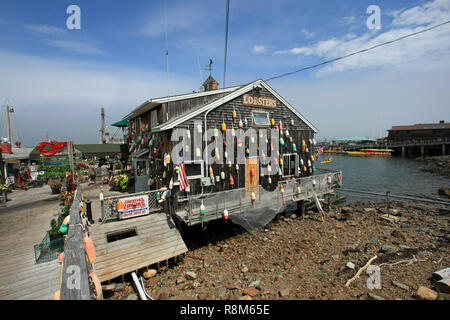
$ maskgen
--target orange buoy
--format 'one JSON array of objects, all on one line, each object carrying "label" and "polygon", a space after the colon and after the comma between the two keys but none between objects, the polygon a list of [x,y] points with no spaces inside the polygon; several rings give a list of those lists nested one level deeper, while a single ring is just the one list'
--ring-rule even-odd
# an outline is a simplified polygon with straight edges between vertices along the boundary
[{"label": "orange buoy", "polygon": [[230,182],[230,186],[234,186],[234,179],[231,175],[229,181]]},{"label": "orange buoy", "polygon": [[61,264],[63,262],[64,258],[64,253],[63,251],[60,255],[59,253],[58,262]]},{"label": "orange buoy", "polygon": [[98,278],[94,272],[91,272],[89,275],[89,276],[94,284],[97,296],[97,298],[103,298],[103,296],[101,284]]},{"label": "orange buoy", "polygon": [[94,244],[91,238],[89,237],[84,237],[83,241],[85,250],[90,262],[90,263],[94,263],[96,259],[96,254]]},{"label": "orange buoy", "polygon": [[54,295],[53,298],[53,300],[60,300],[60,290],[57,290]]},{"label": "orange buoy", "polygon": [[229,218],[228,210],[226,208],[224,211],[224,220],[228,220]]}]

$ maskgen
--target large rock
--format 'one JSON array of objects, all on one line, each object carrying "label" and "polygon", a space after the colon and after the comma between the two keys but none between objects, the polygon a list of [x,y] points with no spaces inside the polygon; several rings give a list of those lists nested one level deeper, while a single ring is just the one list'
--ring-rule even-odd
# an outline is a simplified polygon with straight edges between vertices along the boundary
[{"label": "large rock", "polygon": [[289,296],[290,292],[290,289],[283,289],[279,291],[279,294],[282,298],[283,297]]},{"label": "large rock", "polygon": [[395,286],[407,291],[410,289],[408,286],[399,282],[397,282],[393,280],[392,279],[392,284],[395,285]]},{"label": "large rock", "polygon": [[422,299],[429,300],[436,300],[437,298],[437,293],[433,290],[429,288],[422,286],[420,286],[417,291],[415,295],[415,297]]},{"label": "large rock", "polygon": [[376,295],[372,293],[368,293],[368,297],[371,299],[376,300],[386,300],[386,299],[380,296]]},{"label": "large rock", "polygon": [[436,283],[435,285],[437,289],[444,293],[450,293],[450,278],[445,278],[447,279],[443,279],[437,282]]},{"label": "large rock", "polygon": [[143,273],[144,278],[147,279],[153,278],[157,274],[157,270],[153,269],[149,269],[149,270]]},{"label": "large rock", "polygon": [[191,280],[195,280],[197,278],[197,274],[195,272],[189,271],[188,273],[187,271],[185,275],[186,279]]},{"label": "large rock", "polygon": [[253,287],[248,287],[250,288],[246,288],[243,292],[244,295],[247,295],[253,297],[259,294],[259,290],[257,290],[257,289]]},{"label": "large rock", "polygon": [[450,268],[447,268],[440,270],[433,273],[432,276],[436,281],[448,278],[450,278]]}]

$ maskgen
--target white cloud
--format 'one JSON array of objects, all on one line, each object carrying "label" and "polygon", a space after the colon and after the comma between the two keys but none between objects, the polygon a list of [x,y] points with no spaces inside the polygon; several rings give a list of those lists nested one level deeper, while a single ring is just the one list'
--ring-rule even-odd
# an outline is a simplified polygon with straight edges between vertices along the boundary
[{"label": "white cloud", "polygon": [[262,45],[254,45],[252,51],[252,53],[263,53],[267,51],[267,50],[266,46]]},{"label": "white cloud", "polygon": [[[353,34],[348,34],[341,37],[317,42],[309,47],[298,47],[286,50],[278,50],[275,54],[290,54],[310,56],[316,56],[328,60],[380,44],[423,29],[423,24],[432,25],[446,21],[450,15],[450,0],[437,0],[427,2],[422,5],[394,13],[393,28],[380,33],[373,33],[369,32],[357,37]],[[438,57],[450,53],[450,26],[444,26],[426,33],[418,35],[384,47],[375,49],[328,65],[315,73],[321,75],[342,71],[360,68],[388,67],[394,65],[411,62],[426,58],[426,63],[432,63],[434,57]]]},{"label": "white cloud", "polygon": [[314,33],[309,31],[305,29],[303,29],[299,31],[307,38],[310,39],[314,37]]},{"label": "white cloud", "polygon": [[100,55],[105,53],[98,45],[91,42],[82,41],[73,33],[69,32],[65,29],[59,28],[54,26],[43,24],[26,24],[21,26],[24,30],[40,38],[42,44],[49,46],[68,52],[83,54],[87,54]]},{"label": "white cloud", "polygon": [[100,55],[104,54],[104,51],[99,48],[98,46],[91,44],[77,41],[69,40],[46,40],[45,43],[53,47],[54,47],[67,51],[69,51],[82,54],[87,54]]},{"label": "white cloud", "polygon": [[66,31],[67,30],[56,27],[50,25],[42,24],[26,24],[22,27],[26,30],[30,32],[41,34],[56,36],[61,35],[65,35]]},{"label": "white cloud", "polygon": [[[99,138],[100,118],[100,108],[104,106],[109,119],[119,120],[133,109],[149,98],[159,97],[167,95],[166,76],[164,71],[144,70],[116,64],[104,64],[96,62],[43,58],[19,53],[0,50],[0,70],[8,77],[0,77],[0,101],[4,102],[7,97],[15,109],[16,125],[25,147],[36,145],[48,129],[50,138],[60,140],[71,138],[78,143],[97,143]],[[174,73],[170,73],[170,94],[177,94],[189,92],[198,87],[198,80]]]}]

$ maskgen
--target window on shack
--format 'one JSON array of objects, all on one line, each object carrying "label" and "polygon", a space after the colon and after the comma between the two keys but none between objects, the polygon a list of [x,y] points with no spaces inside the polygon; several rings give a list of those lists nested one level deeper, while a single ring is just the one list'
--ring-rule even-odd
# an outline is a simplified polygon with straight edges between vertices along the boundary
[{"label": "window on shack", "polygon": [[158,118],[158,114],[157,110],[153,110],[151,113],[151,128],[152,128],[156,127],[159,123]]},{"label": "window on shack", "polygon": [[[189,160],[191,161],[186,161],[184,162],[185,166],[186,174],[188,180],[199,179],[204,177],[204,167],[203,160]],[[176,183],[174,184],[179,184],[180,179],[179,178],[179,174],[178,174]]]},{"label": "window on shack", "polygon": [[267,112],[258,112],[254,111],[253,113],[252,111],[253,120],[253,124],[257,126],[270,126],[269,115]]},{"label": "window on shack", "polygon": [[297,176],[298,174],[298,154],[284,154],[283,157],[282,173],[283,177],[288,177]]}]

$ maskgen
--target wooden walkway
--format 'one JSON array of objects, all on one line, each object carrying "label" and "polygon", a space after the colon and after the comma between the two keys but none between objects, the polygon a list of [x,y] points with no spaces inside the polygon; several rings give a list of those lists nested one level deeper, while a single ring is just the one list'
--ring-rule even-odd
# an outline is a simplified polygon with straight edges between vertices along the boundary
[{"label": "wooden walkway", "polygon": [[27,191],[17,190],[12,193],[6,207],[0,208],[0,251],[0,300],[9,300],[25,299],[30,300],[43,300],[52,299],[53,295],[59,288],[60,281],[58,275],[60,268],[58,260],[36,264],[33,246],[41,242],[49,226],[50,221],[59,210],[59,202],[56,195],[52,195],[49,187],[45,186],[41,188],[34,188]]},{"label": "wooden walkway", "polygon": [[[90,234],[95,246],[97,258],[95,264],[96,273],[101,282],[113,279],[117,277],[180,255],[188,251],[186,246],[171,218],[168,218],[164,212],[131,219],[106,223],[101,225],[96,223],[90,230]],[[135,231],[136,235],[119,240],[108,242],[107,236],[118,232],[130,230]]]}]

